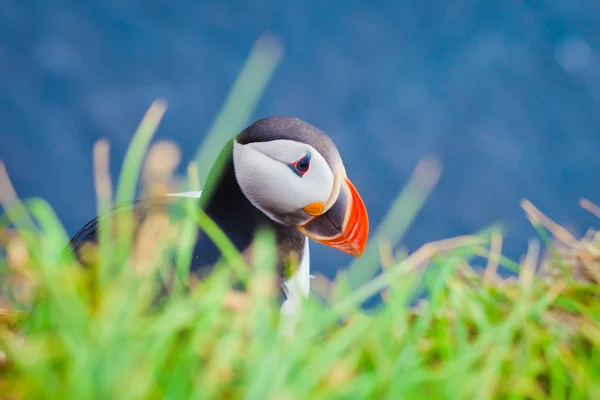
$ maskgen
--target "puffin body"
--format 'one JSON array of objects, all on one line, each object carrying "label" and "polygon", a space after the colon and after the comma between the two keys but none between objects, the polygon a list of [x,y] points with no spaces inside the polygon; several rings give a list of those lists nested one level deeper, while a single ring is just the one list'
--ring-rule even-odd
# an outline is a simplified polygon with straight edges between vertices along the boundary
[{"label": "puffin body", "polygon": [[[139,221],[153,210],[171,207],[180,197],[197,198],[204,203],[204,211],[224,232],[241,253],[250,248],[258,228],[270,228],[276,237],[280,286],[287,299],[282,306],[282,314],[292,313],[297,306],[299,297],[308,297],[310,282],[309,238],[357,257],[363,253],[368,235],[368,218],[365,206],[357,191],[348,178],[337,148],[331,139],[319,129],[297,118],[284,116],[264,118],[255,122],[230,141],[221,152],[226,161],[222,170],[212,169],[206,184],[211,188],[204,196],[199,192],[174,193],[158,199],[136,201],[131,206]],[[202,278],[208,274],[221,255],[216,246],[200,231],[193,252],[191,272]],[[84,243],[97,241],[98,220],[100,216],[89,222],[74,235],[69,244],[71,249],[81,261],[80,251]],[[291,256],[299,261],[298,270],[290,277],[285,275],[284,267]]]}]

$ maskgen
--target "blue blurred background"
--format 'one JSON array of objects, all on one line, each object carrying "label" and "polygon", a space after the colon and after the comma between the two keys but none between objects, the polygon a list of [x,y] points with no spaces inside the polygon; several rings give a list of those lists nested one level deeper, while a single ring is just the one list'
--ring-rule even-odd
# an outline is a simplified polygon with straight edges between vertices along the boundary
[{"label": "blue blurred background", "polygon": [[[598,221],[577,205],[581,196],[600,204],[600,2],[592,0],[574,2],[565,0],[445,1],[279,1],[99,0],[93,2],[45,0],[5,0],[0,2],[0,155],[21,197],[42,196],[54,206],[70,234],[94,216],[95,206],[92,178],[92,145],[100,138],[108,138],[112,145],[112,172],[117,173],[127,146],[143,113],[156,97],[164,97],[170,104],[156,139],[171,138],[182,146],[185,165],[194,155],[256,39],[265,32],[277,36],[284,48],[284,56],[252,119],[270,115],[295,115],[325,130],[338,144],[350,175],[368,206],[372,227],[378,224],[420,158],[433,153],[445,163],[442,179],[403,241],[411,252],[425,242],[472,232],[498,220],[507,223],[510,231],[503,251],[515,259],[526,250],[526,239],[535,234],[519,206],[520,198],[527,198],[554,219],[580,234]],[[313,265],[328,275],[351,260],[343,254],[316,244],[313,248]]]}]

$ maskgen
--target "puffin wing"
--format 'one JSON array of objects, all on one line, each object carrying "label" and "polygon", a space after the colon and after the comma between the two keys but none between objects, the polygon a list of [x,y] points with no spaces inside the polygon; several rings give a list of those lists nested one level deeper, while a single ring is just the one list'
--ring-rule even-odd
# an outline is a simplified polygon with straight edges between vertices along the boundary
[{"label": "puffin wing", "polygon": [[79,257],[79,252],[85,243],[97,243],[99,226],[102,219],[115,217],[119,211],[126,209],[132,210],[137,226],[150,212],[165,211],[173,201],[166,198],[171,197],[200,198],[202,191],[188,191],[190,192],[170,193],[163,197],[147,199],[136,200],[130,205],[118,207],[100,216],[94,218],[83,226],[69,241],[69,250]]},{"label": "puffin wing", "polygon": [[166,210],[171,202],[165,198],[153,198],[151,199],[135,200],[132,204],[118,207],[112,210],[94,218],[83,226],[69,241],[68,247],[79,259],[79,252],[85,243],[97,243],[98,239],[98,232],[101,220],[116,217],[118,213],[128,209],[133,214],[135,227],[138,228],[140,224],[147,215],[152,212],[158,212]]},{"label": "puffin wing", "polygon": [[[310,257],[309,240],[305,237],[305,245],[302,259],[298,269],[294,275],[283,283],[282,287],[285,295],[285,299],[281,307],[280,312],[284,320],[281,328],[284,333],[291,333],[295,325],[298,321],[297,319],[302,299],[309,296],[310,288],[310,281],[313,277],[310,273]],[[120,207],[93,219],[81,228],[72,238],[69,243],[70,248],[79,258],[79,251],[86,242],[97,242],[99,223],[100,219],[114,217],[118,210],[124,207]],[[171,202],[164,199],[152,199],[152,201],[142,200],[137,200],[129,206],[123,206],[131,209],[138,223],[151,211],[165,210]],[[195,198],[199,199],[203,191],[187,191],[189,192],[169,193],[164,197]],[[201,248],[203,243],[212,248],[204,250],[216,250],[210,241],[200,241],[196,243],[195,254]]]}]

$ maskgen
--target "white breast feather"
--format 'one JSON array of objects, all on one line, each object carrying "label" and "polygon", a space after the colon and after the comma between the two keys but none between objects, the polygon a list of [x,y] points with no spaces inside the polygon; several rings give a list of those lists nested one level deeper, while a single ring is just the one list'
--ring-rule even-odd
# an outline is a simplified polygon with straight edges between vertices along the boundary
[{"label": "white breast feather", "polygon": [[284,286],[286,295],[286,299],[282,305],[280,310],[281,320],[281,324],[280,328],[283,334],[287,336],[292,334],[299,319],[299,314],[302,300],[310,295],[310,280],[312,277],[310,274],[310,260],[309,239],[305,237],[305,245],[303,255],[297,272],[288,280],[284,282]]}]

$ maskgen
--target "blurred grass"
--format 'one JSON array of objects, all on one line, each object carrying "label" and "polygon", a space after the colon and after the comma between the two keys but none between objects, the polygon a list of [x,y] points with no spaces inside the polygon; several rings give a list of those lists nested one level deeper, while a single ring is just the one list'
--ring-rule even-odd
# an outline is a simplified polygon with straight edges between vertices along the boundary
[{"label": "blurred grass", "polygon": [[[391,253],[436,183],[442,168],[433,160],[423,160],[372,239],[367,254],[332,282],[320,277],[313,284],[315,295],[305,302],[298,327],[292,336],[282,334],[273,278],[274,242],[271,232],[259,232],[250,267],[244,263],[217,226],[203,214],[196,200],[180,199],[190,219],[173,219],[160,213],[149,215],[135,236],[126,215],[119,215],[104,232],[97,250],[99,263],[92,269],[81,269],[63,250],[68,238],[52,209],[41,199],[18,200],[4,170],[0,167],[0,197],[7,222],[0,229],[0,270],[3,296],[0,300],[0,396],[4,398],[51,399],[197,399],[220,398],[277,399],[425,399],[593,399],[600,398],[600,234],[591,230],[584,238],[573,238],[528,202],[522,203],[527,216],[540,232],[546,251],[541,253],[541,242],[532,239],[527,257],[517,263],[501,256],[502,235],[495,228],[470,236],[429,243],[410,255]],[[259,42],[244,70],[246,74],[231,96],[199,154],[201,161],[190,166],[184,188],[196,191],[206,175],[194,165],[210,166],[217,149],[245,123],[280,56],[279,48]],[[148,112],[133,141],[116,190],[117,203],[130,202],[141,169],[158,167],[141,162],[160,119],[162,103],[154,103],[160,113]],[[206,230],[226,255],[214,273],[202,282],[186,280],[191,245],[197,229]],[[100,212],[112,207],[112,184],[107,172],[109,144],[101,141],[95,149],[96,185]],[[184,290],[174,290],[167,300],[156,304],[155,297],[161,289],[155,278],[164,275],[165,266],[177,269]],[[359,305],[381,291],[385,302],[366,315]],[[503,280],[495,273],[501,266],[517,271],[518,276]],[[236,278],[248,279],[247,292],[232,290]],[[415,307],[409,306],[425,290],[429,296]],[[598,208],[586,200],[581,204],[594,213]],[[474,263],[483,256],[487,264],[483,270]],[[115,239],[119,245],[116,252],[111,245]],[[236,104],[244,111],[236,115]]]}]

